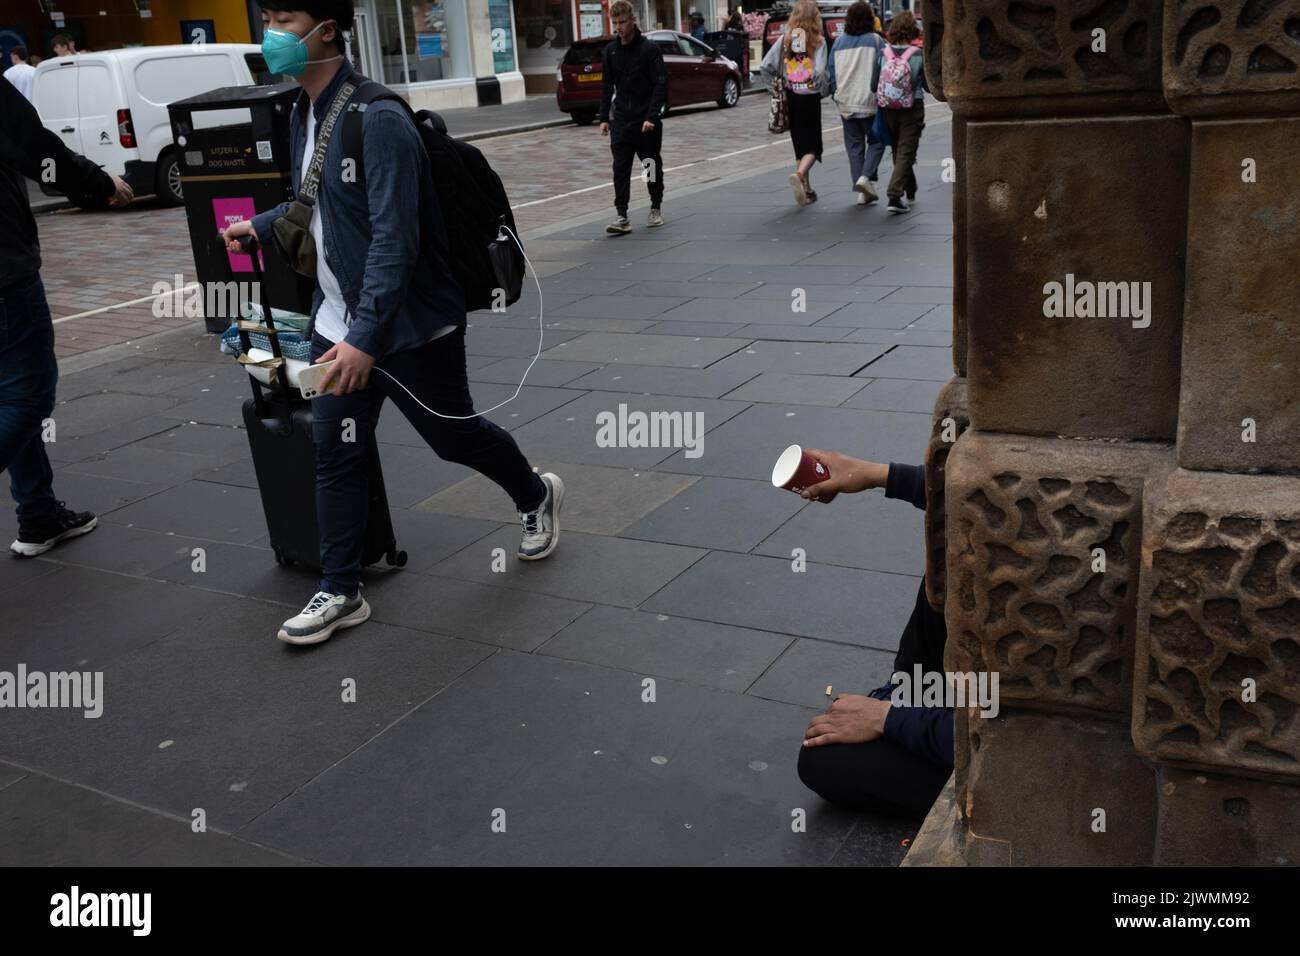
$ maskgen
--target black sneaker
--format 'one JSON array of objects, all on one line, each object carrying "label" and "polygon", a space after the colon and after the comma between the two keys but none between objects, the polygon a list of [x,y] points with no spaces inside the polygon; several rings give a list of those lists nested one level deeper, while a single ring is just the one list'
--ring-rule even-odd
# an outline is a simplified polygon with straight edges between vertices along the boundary
[{"label": "black sneaker", "polygon": [[888,212],[894,214],[906,213],[910,211],[908,203],[901,197],[890,198],[887,207]]},{"label": "black sneaker", "polygon": [[917,195],[915,191],[911,191],[906,193],[906,199],[909,204],[916,202],[916,195]]},{"label": "black sneaker", "polygon": [[49,517],[20,525],[18,538],[11,543],[11,551],[19,557],[33,557],[44,553],[63,541],[92,531],[97,525],[97,516],[90,512],[74,512],[66,508],[64,501],[57,501],[57,511]]}]

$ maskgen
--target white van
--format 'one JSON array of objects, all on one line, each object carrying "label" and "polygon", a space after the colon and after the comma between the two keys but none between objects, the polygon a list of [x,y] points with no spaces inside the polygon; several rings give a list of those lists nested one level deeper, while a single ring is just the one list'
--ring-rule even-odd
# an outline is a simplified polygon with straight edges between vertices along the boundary
[{"label": "white van", "polygon": [[[60,135],[65,145],[127,181],[137,194],[155,193],[175,205],[182,202],[179,160],[174,148],[167,103],[216,89],[254,84],[265,67],[258,44],[209,43],[133,47],[43,60],[34,74],[33,102],[46,128]],[[233,122],[221,111],[205,115],[205,123]]]}]

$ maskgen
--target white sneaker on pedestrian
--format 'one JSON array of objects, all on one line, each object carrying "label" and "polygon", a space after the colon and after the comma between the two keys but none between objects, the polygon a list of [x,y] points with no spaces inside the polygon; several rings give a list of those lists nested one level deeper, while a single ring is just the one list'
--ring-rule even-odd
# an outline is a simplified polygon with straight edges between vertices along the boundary
[{"label": "white sneaker on pedestrian", "polygon": [[867,200],[866,195],[860,192],[855,192],[855,203],[859,205],[867,205]]},{"label": "white sneaker on pedestrian", "polygon": [[307,645],[320,643],[331,637],[334,631],[359,625],[370,618],[371,609],[359,592],[353,598],[321,591],[316,593],[301,613],[285,621],[277,635],[279,640],[296,645]]},{"label": "white sneaker on pedestrian", "polygon": [[615,221],[606,227],[606,232],[612,234],[626,234],[631,232],[632,228],[628,219],[626,216],[619,216]]},{"label": "white sneaker on pedestrian", "polygon": [[523,532],[518,554],[520,560],[540,560],[549,556],[557,545],[560,531],[559,514],[564,498],[564,486],[559,476],[552,473],[545,473],[540,476],[547,489],[546,496],[536,510],[528,512],[518,512]]},{"label": "white sneaker on pedestrian", "polygon": [[876,202],[879,198],[870,180],[865,176],[860,176],[854,186],[854,190],[862,197],[859,201],[859,204],[867,204]]},{"label": "white sneaker on pedestrian", "polygon": [[647,221],[647,226],[651,228],[661,226],[665,223],[661,211],[657,208],[651,208]]}]

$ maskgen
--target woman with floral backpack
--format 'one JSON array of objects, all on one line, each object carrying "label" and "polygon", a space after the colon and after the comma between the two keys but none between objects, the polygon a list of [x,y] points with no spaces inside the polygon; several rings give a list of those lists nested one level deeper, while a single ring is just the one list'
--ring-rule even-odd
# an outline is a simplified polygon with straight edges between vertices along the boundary
[{"label": "woman with floral backpack", "polygon": [[892,141],[893,171],[887,188],[888,212],[898,214],[910,211],[910,202],[914,201],[918,187],[914,169],[919,143],[924,126],[923,92],[926,87],[921,46],[917,43],[920,33],[912,13],[905,10],[895,15],[887,30],[887,44],[881,65],[877,90],[877,104],[887,126]]},{"label": "woman with floral backpack", "polygon": [[827,71],[827,45],[823,36],[821,15],[814,0],[799,0],[791,12],[785,32],[779,42],[773,44],[762,62],[761,71],[773,87],[775,96],[782,94],[778,84],[784,89],[789,129],[797,163],[796,171],[789,176],[796,202],[803,205],[816,201],[817,197],[810,184],[809,173],[813,164],[822,158],[821,98],[829,92],[829,77]]}]

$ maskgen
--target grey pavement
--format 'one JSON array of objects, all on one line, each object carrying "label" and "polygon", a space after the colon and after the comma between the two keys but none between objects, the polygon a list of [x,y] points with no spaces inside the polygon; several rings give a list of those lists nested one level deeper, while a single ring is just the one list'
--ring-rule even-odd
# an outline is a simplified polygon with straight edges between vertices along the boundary
[{"label": "grey pavement", "polygon": [[[313,573],[274,564],[240,415],[245,373],[199,330],[180,329],[64,363],[51,450],[59,497],[100,514],[100,528],[36,560],[0,560],[0,669],[102,671],[103,716],[65,710],[6,710],[0,719],[0,862],[218,864],[632,864],[897,865],[919,823],[836,810],[802,787],[795,771],[804,728],[832,684],[837,692],[864,692],[884,682],[923,567],[921,512],[874,492],[816,506],[770,486],[770,467],[783,447],[797,442],[882,460],[921,462],[930,432],[929,409],[951,367],[950,185],[938,181],[949,126],[932,122],[922,146],[921,197],[908,217],[852,205],[845,156],[828,133],[826,163],[813,173],[821,201],[798,209],[787,186],[788,164],[667,196],[664,228],[647,230],[639,183],[630,236],[605,237],[606,209],[525,241],[543,274],[544,349],[518,399],[489,416],[512,432],[534,464],[561,474],[570,488],[560,548],[548,561],[524,565],[513,558],[519,531],[505,494],[465,468],[439,461],[391,406],[378,431],[395,532],[411,563],[365,572],[374,619],[315,648],[288,648],[273,634],[315,591]],[[480,408],[507,398],[537,348],[537,289],[503,315],[471,315],[468,364]],[[702,414],[703,454],[667,447],[598,447],[596,415],[620,409]],[[15,534],[13,515],[4,514],[0,535]]]}]

